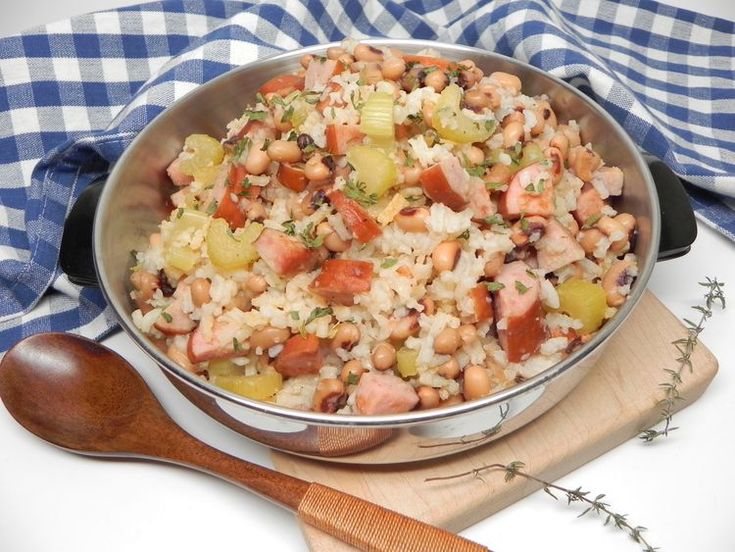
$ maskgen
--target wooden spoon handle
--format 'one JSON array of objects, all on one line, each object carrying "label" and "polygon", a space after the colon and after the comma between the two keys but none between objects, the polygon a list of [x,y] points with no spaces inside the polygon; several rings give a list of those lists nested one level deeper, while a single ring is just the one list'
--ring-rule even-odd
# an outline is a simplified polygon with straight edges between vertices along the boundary
[{"label": "wooden spoon handle", "polygon": [[297,514],[301,520],[361,550],[372,552],[427,552],[431,551],[464,552],[490,552],[488,548],[449,532],[395,512],[359,498],[316,483],[311,483],[298,506]]}]

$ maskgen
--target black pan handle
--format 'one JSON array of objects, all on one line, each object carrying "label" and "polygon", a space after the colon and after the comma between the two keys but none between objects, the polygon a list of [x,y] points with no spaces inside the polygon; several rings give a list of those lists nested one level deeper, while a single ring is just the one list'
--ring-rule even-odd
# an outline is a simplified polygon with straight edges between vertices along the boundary
[{"label": "black pan handle", "polygon": [[658,257],[658,261],[673,259],[684,255],[690,251],[691,247],[697,236],[697,225],[688,195],[679,177],[665,164],[659,160],[646,157],[650,171],[655,184],[660,205],[661,231]]},{"label": "black pan handle", "polygon": [[80,195],[73,206],[65,222],[64,226],[59,255],[59,266],[73,284],[85,286],[97,286],[98,282],[93,260],[93,225],[95,212],[102,190],[107,178],[106,175],[92,182]]}]

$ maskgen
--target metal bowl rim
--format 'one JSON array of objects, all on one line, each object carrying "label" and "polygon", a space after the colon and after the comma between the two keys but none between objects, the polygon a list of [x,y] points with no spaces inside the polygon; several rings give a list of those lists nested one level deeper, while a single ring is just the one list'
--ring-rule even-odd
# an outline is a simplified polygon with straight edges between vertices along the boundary
[{"label": "metal bowl rim", "polygon": [[[651,205],[651,245],[645,256],[638,264],[644,268],[639,274],[627,300],[615,315],[592,339],[566,358],[527,380],[482,398],[443,408],[388,415],[338,415],[296,410],[240,396],[205,382],[172,362],[148,341],[132,322],[129,314],[107,290],[110,285],[100,258],[102,228],[109,209],[110,186],[106,185],[101,196],[94,223],[94,262],[103,295],[114,311],[123,328],[139,347],[172,375],[207,395],[268,415],[274,415],[291,421],[323,426],[354,427],[397,427],[421,424],[441,420],[503,404],[556,378],[582,361],[604,343],[627,318],[643,295],[657,257],[660,232],[660,210],[655,186],[649,170],[637,146],[613,117],[579,90],[557,77],[529,64],[504,55],[474,47],[426,40],[410,39],[371,38],[359,40],[366,43],[384,46],[419,48],[434,48],[443,54],[472,55],[498,59],[524,68],[549,79],[556,85],[574,94],[605,119],[622,137],[623,145],[632,153],[645,184]],[[165,122],[165,115],[172,107],[191,100],[209,88],[239,72],[295,59],[305,54],[320,52],[331,46],[339,46],[339,42],[311,46],[277,54],[239,66],[193,89],[156,116],[134,139],[114,166],[107,181],[113,184],[118,180],[118,175],[137,145],[146,135]]]}]

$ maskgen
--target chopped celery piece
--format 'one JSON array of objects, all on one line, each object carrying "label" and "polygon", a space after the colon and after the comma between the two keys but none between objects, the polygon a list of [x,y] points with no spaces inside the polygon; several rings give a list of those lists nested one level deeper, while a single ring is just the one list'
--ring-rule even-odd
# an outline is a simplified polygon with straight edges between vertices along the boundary
[{"label": "chopped celery piece", "polygon": [[393,111],[393,96],[385,92],[374,92],[366,101],[361,110],[361,114],[360,131],[372,138],[379,139],[393,139],[395,133]]},{"label": "chopped celery piece", "polygon": [[273,396],[282,388],[283,382],[281,374],[274,372],[249,376],[241,375],[216,375],[211,378],[212,383],[222,388],[245,397],[258,400],[264,400]]},{"label": "chopped celery piece", "polygon": [[419,351],[402,347],[396,353],[396,361],[398,370],[403,378],[406,378],[414,376],[418,374],[417,359]]},{"label": "chopped celery piece", "polygon": [[441,93],[432,117],[432,125],[442,138],[459,143],[466,143],[483,142],[491,136],[495,126],[492,121],[487,121],[488,125],[473,120],[461,112],[460,104],[462,97],[462,89],[454,83],[444,89]]},{"label": "chopped celery piece", "polygon": [[374,193],[378,198],[383,196],[395,183],[397,178],[397,170],[394,162],[381,148],[359,145],[350,148],[347,152],[347,161],[356,170],[358,181],[365,184],[365,192],[368,196]]},{"label": "chopped celery piece", "polygon": [[170,219],[173,225],[170,229],[170,235],[175,236],[190,230],[194,231],[203,228],[210,218],[205,213],[189,208],[181,208],[173,211]]},{"label": "chopped celery piece", "polygon": [[232,232],[226,220],[218,218],[211,221],[206,237],[207,251],[211,262],[220,269],[227,270],[234,270],[245,268],[258,259],[258,254],[254,246],[255,241],[262,231],[262,224],[252,223],[245,227]]},{"label": "chopped celery piece", "polygon": [[536,143],[532,142],[528,142],[522,149],[521,157],[519,163],[519,169],[545,160],[543,149]]},{"label": "chopped celery piece", "polygon": [[207,367],[207,371],[211,379],[213,376],[228,376],[243,375],[243,368],[237,365],[228,359],[216,359],[210,361]]},{"label": "chopped celery piece", "polygon": [[196,171],[204,167],[212,166],[221,163],[224,156],[224,150],[219,141],[205,134],[192,134],[185,139],[184,147],[184,151],[189,152],[191,155],[182,159],[179,165],[183,173],[190,175],[194,175]]},{"label": "chopped celery piece", "polygon": [[190,272],[194,267],[199,257],[199,253],[187,247],[170,247],[165,250],[164,257],[166,264],[171,267],[186,273]]},{"label": "chopped celery piece", "polygon": [[576,278],[572,278],[556,287],[560,302],[560,306],[558,310],[583,323],[583,327],[578,331],[581,333],[589,333],[597,330],[602,324],[607,307],[606,296],[605,292],[600,285]]}]

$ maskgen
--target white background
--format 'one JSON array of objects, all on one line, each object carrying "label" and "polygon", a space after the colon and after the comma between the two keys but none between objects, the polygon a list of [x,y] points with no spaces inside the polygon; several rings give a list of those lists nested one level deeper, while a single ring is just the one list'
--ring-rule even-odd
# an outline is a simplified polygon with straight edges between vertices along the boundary
[{"label": "white background", "polygon": [[[226,550],[306,550],[294,516],[263,500],[213,478],[183,469],[148,463],[88,459],[57,450],[26,433],[0,407],[0,548],[3,552],[172,550],[191,552]],[[634,439],[559,480],[561,484],[605,493],[617,510],[629,514],[633,523],[648,526],[650,541],[668,552],[700,551],[715,552],[735,550],[731,503],[735,492],[735,437],[735,412],[732,338],[735,318],[735,245],[700,224],[700,235],[691,253],[684,258],[657,264],[649,288],[679,317],[696,315],[688,308],[699,301],[702,289],[695,284],[705,276],[716,276],[727,283],[733,305],[710,320],[702,339],[720,360],[721,372],[703,398],[674,419],[681,428],[667,440],[649,448]],[[463,532],[467,536],[498,551],[513,552],[537,550],[614,552],[638,549],[636,545],[618,531],[602,525],[592,517],[575,519],[578,509],[569,509],[539,492]],[[159,394],[174,417],[192,433],[227,452],[268,465],[268,452],[210,421],[178,396],[159,372],[123,335],[116,335],[107,344],[127,355]],[[90,11],[134,3],[122,0],[27,0],[3,4],[0,35],[12,34],[31,26]],[[735,4],[728,0],[701,0],[694,4],[702,13],[735,19]],[[686,0],[667,0],[669,4],[692,7]]]}]

